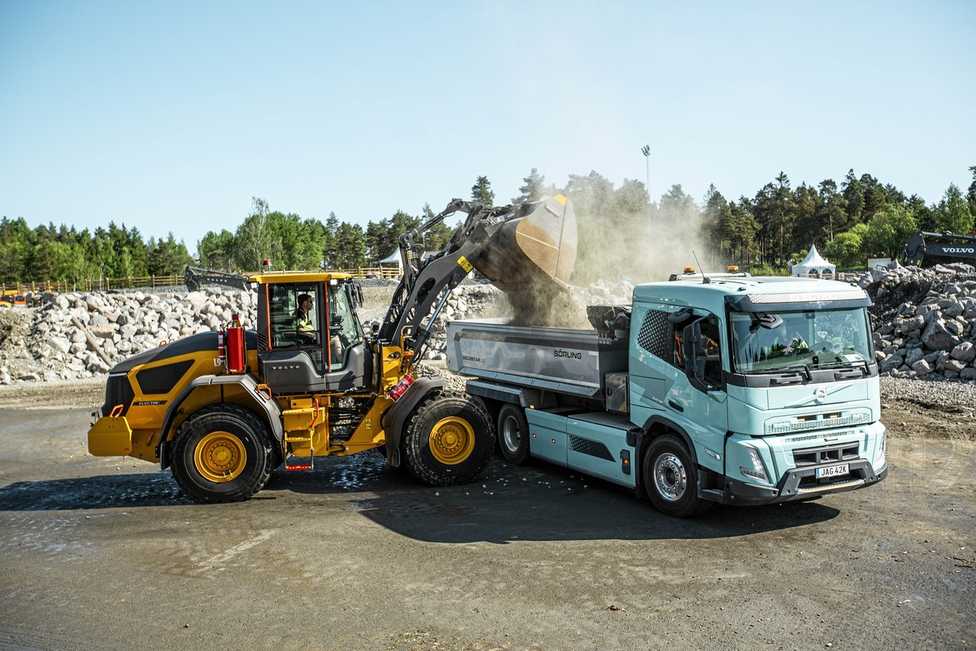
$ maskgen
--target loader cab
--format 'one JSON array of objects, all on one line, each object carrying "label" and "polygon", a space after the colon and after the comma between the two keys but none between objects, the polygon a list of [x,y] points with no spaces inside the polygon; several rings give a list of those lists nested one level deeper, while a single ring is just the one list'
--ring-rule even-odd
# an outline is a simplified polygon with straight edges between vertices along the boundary
[{"label": "loader cab", "polygon": [[360,297],[359,289],[347,274],[326,273],[267,272],[250,277],[258,286],[258,357],[261,376],[275,394],[301,394],[317,392],[343,392],[360,390],[366,387],[368,356],[364,334],[356,312]]}]

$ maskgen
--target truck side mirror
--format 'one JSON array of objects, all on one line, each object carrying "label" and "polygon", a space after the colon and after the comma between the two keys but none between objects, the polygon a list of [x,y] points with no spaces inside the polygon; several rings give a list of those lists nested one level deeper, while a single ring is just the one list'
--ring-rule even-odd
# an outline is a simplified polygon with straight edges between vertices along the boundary
[{"label": "truck side mirror", "polygon": [[708,391],[708,385],[705,379],[705,363],[706,357],[705,342],[701,332],[701,318],[684,327],[682,334],[685,363],[685,373],[694,387],[702,391]]}]

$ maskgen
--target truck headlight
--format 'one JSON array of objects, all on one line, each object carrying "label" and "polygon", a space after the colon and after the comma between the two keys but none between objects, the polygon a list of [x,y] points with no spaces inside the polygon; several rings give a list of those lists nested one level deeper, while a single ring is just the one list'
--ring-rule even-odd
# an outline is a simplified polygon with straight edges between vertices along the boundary
[{"label": "truck headlight", "polygon": [[750,459],[751,466],[744,466],[740,465],[739,469],[741,474],[761,480],[768,483],[769,481],[764,465],[758,451],[752,447],[745,447]]},{"label": "truck headlight", "polygon": [[879,435],[880,439],[878,443],[878,452],[876,456],[875,463],[876,468],[880,468],[886,466],[886,432],[882,431]]}]

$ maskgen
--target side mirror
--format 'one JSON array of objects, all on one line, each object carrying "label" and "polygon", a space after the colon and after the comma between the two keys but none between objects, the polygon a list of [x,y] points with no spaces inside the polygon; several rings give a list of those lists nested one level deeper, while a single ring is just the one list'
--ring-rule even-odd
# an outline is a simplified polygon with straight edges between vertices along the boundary
[{"label": "side mirror", "polygon": [[699,319],[684,327],[682,334],[685,363],[685,373],[694,387],[702,391],[707,391],[709,387],[705,379],[705,365],[706,357],[705,342],[701,332],[701,320]]},{"label": "side mirror", "polygon": [[346,284],[345,289],[348,299],[353,310],[356,310],[363,305],[363,293],[361,285],[357,282],[356,282]]}]

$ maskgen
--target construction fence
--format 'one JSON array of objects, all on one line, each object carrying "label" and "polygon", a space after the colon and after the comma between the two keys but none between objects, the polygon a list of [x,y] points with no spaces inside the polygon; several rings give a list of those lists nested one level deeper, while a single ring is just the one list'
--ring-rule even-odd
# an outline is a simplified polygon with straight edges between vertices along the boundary
[{"label": "construction fence", "polygon": [[[0,295],[17,294],[35,294],[47,292],[83,292],[133,289],[181,288],[185,286],[183,274],[168,275],[137,276],[114,278],[100,278],[71,281],[44,281],[25,283],[0,283]],[[372,278],[399,279],[401,271],[396,267],[360,267],[353,269],[338,269],[329,271],[347,273],[358,279]]]}]

